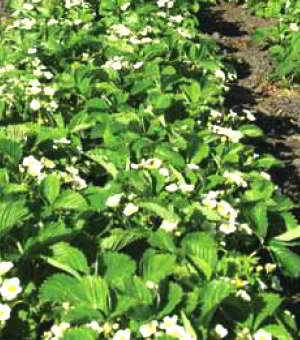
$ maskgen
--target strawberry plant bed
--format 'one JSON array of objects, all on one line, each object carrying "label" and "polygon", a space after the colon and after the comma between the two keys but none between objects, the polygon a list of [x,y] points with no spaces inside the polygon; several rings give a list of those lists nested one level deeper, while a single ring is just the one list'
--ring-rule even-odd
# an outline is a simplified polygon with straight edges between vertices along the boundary
[{"label": "strawberry plant bed", "polygon": [[263,130],[256,124],[257,95],[245,82],[253,76],[253,70],[242,71],[247,60],[236,63],[234,53],[244,53],[253,44],[231,32],[232,45],[225,41],[226,30],[237,25],[232,21],[217,35],[206,33],[201,18],[211,1],[189,0],[128,1],[124,0],[30,0],[10,0],[8,6],[8,19],[1,23],[0,60],[0,300],[0,339],[82,340],[112,339],[117,340],[150,339],[170,340],[233,339],[295,339],[300,335],[295,308],[296,293],[289,288],[300,276],[300,258],[297,252],[300,230],[295,212],[298,206],[277,187],[269,173],[275,166],[284,165],[263,146]]}]

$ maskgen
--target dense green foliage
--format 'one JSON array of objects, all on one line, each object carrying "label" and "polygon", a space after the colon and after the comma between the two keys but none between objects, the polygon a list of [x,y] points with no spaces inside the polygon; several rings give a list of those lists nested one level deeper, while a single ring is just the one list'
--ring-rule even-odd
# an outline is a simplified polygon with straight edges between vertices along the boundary
[{"label": "dense green foliage", "polygon": [[266,171],[279,163],[270,154],[258,155],[248,143],[251,138],[262,138],[262,131],[252,123],[256,119],[249,110],[240,114],[224,110],[223,103],[227,80],[236,76],[225,66],[214,41],[199,31],[196,15],[208,1],[184,0],[169,1],[81,0],[10,0],[10,17],[1,25],[0,72],[0,236],[1,248],[0,277],[0,339],[104,339],[125,340],[142,338],[167,340],[221,339],[296,339],[298,330],[295,318],[287,309],[279,277],[299,278],[300,274],[300,258],[293,250],[300,236],[300,228],[291,211],[295,206],[272,182]]},{"label": "dense green foliage", "polygon": [[251,12],[256,15],[268,18],[276,18],[278,22],[268,28],[258,29],[255,35],[255,40],[270,49],[271,54],[277,62],[277,65],[274,74],[274,79],[283,79],[290,83],[300,83],[300,0],[267,0],[263,1],[259,0],[247,0],[246,3]]}]

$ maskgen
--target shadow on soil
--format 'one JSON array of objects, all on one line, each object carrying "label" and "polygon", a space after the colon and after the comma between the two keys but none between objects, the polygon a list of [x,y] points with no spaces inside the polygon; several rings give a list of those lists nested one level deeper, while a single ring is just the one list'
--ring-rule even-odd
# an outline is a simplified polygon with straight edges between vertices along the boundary
[{"label": "shadow on soil", "polygon": [[[234,109],[237,113],[244,109],[248,109],[256,113],[257,123],[265,133],[266,139],[252,142],[258,154],[269,153],[283,162],[284,166],[276,168],[271,171],[272,180],[290,197],[296,202],[300,202],[300,165],[296,167],[293,163],[295,158],[294,149],[290,147],[287,141],[289,137],[300,133],[300,126],[292,123],[287,117],[281,117],[260,111],[257,106],[266,99],[259,91],[255,91],[255,87],[247,86],[240,80],[250,77],[256,69],[244,59],[238,58],[235,55],[239,50],[234,43],[234,39],[238,40],[249,36],[249,33],[241,28],[241,23],[233,17],[231,22],[226,21],[223,16],[226,10],[222,10],[213,8],[208,8],[199,15],[199,19],[201,27],[204,32],[213,36],[220,44],[220,49],[230,56],[228,62],[235,67],[238,75],[238,80],[234,83],[230,84],[230,89],[226,96],[225,104],[227,108]],[[283,289],[288,297],[287,304],[298,316],[299,322],[300,319],[298,307],[300,303],[300,281],[286,278],[281,278],[281,282]],[[300,221],[300,208],[293,211]],[[232,41],[232,45],[227,43],[227,38]]]}]

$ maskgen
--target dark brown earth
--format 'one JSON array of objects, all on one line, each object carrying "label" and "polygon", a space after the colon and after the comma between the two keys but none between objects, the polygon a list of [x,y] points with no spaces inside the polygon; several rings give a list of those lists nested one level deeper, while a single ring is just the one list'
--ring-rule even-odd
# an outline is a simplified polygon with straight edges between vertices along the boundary
[{"label": "dark brown earth", "polygon": [[[228,59],[236,68],[238,75],[238,80],[231,85],[231,89],[227,95],[226,104],[237,111],[244,109],[248,109],[255,113],[258,125],[264,130],[266,137],[264,142],[258,144],[258,152],[267,152],[271,153],[284,162],[284,166],[273,171],[272,175],[273,179],[286,194],[293,198],[296,202],[300,202],[300,87],[292,89],[284,89],[280,84],[271,82],[271,75],[276,65],[266,49],[256,44],[252,38],[256,28],[269,27],[276,24],[276,20],[260,18],[252,15],[244,8],[238,5],[221,3],[204,11],[200,16],[200,23],[205,32],[213,36],[220,45]],[[295,211],[300,218],[300,210]]]},{"label": "dark brown earth", "polygon": [[[294,200],[296,204],[300,202],[300,88],[286,89],[278,83],[273,83],[271,79],[272,72],[276,66],[268,51],[254,42],[253,35],[257,28],[268,27],[277,23],[273,20],[260,18],[253,16],[244,8],[238,5],[221,3],[202,12],[199,18],[202,29],[216,39],[224,53],[229,63],[234,65],[238,75],[238,80],[229,85],[230,89],[226,97],[226,106],[238,112],[244,109],[249,109],[257,118],[257,124],[265,131],[265,140],[254,142],[258,153],[270,153],[283,162],[283,166],[275,169],[271,172],[272,178],[281,190]],[[300,302],[300,281],[281,277],[280,281],[287,297],[286,304],[300,318],[299,310]],[[300,220],[300,206],[294,212]]]}]

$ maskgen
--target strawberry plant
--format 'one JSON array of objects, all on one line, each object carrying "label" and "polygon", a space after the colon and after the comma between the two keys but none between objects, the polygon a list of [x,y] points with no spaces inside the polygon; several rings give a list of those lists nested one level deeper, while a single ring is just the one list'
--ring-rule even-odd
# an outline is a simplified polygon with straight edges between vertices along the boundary
[{"label": "strawberry plant", "polygon": [[299,335],[295,317],[287,308],[280,277],[300,277],[300,258],[293,249],[299,244],[300,230],[292,211],[296,205],[279,191],[266,171],[281,164],[269,154],[258,155],[249,142],[252,138],[262,138],[262,132],[254,123],[255,117],[248,110],[239,115],[223,106],[228,79],[235,77],[227,67],[214,40],[199,31],[196,14],[210,1],[165,0],[151,1],[101,0],[30,0],[10,0],[8,9],[10,15],[1,25],[0,79],[1,83],[0,174],[0,235],[1,239],[0,286],[0,333],[2,339],[159,339],[163,340],[180,339],[293,339]]}]

